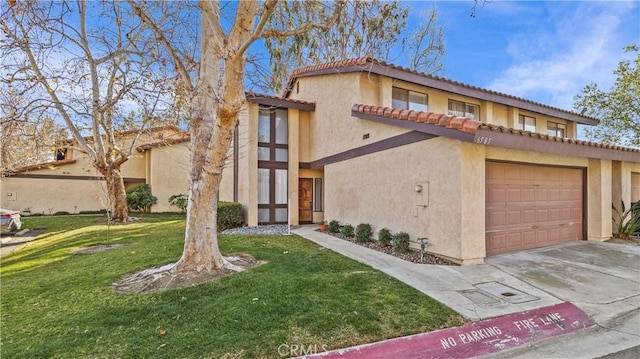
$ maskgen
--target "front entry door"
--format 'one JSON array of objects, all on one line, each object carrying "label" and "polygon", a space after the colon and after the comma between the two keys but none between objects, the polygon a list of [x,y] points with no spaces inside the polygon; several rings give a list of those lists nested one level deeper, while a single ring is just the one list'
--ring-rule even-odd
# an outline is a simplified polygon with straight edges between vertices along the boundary
[{"label": "front entry door", "polygon": [[313,194],[312,190],[313,186],[313,179],[305,178],[299,178],[299,189],[298,193],[299,197],[299,222],[313,222],[313,215],[312,202]]}]

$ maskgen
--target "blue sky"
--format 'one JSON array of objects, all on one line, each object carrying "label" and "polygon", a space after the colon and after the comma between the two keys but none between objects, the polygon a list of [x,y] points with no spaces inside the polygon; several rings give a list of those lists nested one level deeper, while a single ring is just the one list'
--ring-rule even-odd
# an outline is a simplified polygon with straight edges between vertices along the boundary
[{"label": "blue sky", "polygon": [[[494,0],[477,6],[475,19],[470,16],[473,1],[410,1],[411,9],[408,29],[420,19],[421,13],[435,6],[438,10],[441,22],[445,27],[446,55],[443,61],[445,68],[443,76],[461,82],[506,93],[561,108],[572,109],[573,98],[587,84],[594,82],[604,89],[609,89],[615,78],[612,73],[619,61],[630,57],[623,52],[624,47],[633,44],[640,44],[640,1],[510,1]],[[392,57],[389,62],[395,63]]]}]

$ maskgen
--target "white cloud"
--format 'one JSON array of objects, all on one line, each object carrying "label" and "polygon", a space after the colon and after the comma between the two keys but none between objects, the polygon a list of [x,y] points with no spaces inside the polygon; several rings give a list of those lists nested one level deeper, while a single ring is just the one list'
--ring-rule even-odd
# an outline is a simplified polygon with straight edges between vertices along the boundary
[{"label": "white cloud", "polygon": [[583,87],[591,82],[595,82],[605,89],[612,85],[614,79],[612,71],[623,57],[622,47],[638,41],[637,35],[640,31],[640,27],[634,14],[638,9],[638,5],[631,2],[617,2],[597,3],[581,2],[579,3],[547,3],[549,16],[545,19],[538,18],[538,23],[531,26],[524,26],[522,32],[510,35],[507,52],[512,58],[513,64],[501,73],[488,87],[494,90],[530,99],[561,108],[571,109],[574,97]]}]

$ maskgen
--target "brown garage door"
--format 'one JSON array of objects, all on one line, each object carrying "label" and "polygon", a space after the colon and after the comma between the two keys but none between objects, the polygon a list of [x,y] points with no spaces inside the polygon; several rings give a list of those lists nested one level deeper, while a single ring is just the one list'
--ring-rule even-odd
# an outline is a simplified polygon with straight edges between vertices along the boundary
[{"label": "brown garage door", "polygon": [[488,256],[525,249],[529,249],[582,239],[583,235],[583,171],[579,169],[486,162],[486,251]]},{"label": "brown garage door", "polygon": [[631,176],[631,201],[634,202],[640,201],[640,173],[632,173]]}]

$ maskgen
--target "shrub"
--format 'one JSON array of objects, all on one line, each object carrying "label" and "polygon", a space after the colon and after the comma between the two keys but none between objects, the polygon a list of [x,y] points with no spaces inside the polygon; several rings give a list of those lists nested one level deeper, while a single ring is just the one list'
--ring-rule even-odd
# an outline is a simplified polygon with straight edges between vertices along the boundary
[{"label": "shrub", "polygon": [[80,214],[106,214],[107,212],[107,210],[105,209],[101,209],[99,210],[91,210],[81,211],[77,212]]},{"label": "shrub", "polygon": [[152,205],[157,204],[157,197],[152,195],[150,186],[145,183],[136,185],[130,188],[126,192],[126,197],[127,205],[133,210],[144,210]]},{"label": "shrub", "polygon": [[54,213],[53,214],[53,215],[58,216],[66,215],[70,215],[70,213],[66,211],[58,211]]},{"label": "shrub", "polygon": [[366,223],[361,223],[357,225],[355,232],[356,242],[361,243],[369,242],[372,234],[372,229],[370,224]]},{"label": "shrub", "polygon": [[354,230],[353,226],[349,224],[345,224],[342,228],[341,231],[342,235],[348,238],[350,238],[354,237]]},{"label": "shrub", "polygon": [[626,239],[628,240],[633,235],[640,232],[640,201],[633,204],[628,208],[626,208],[624,201],[621,201],[621,206],[620,211],[616,206],[612,204],[613,213],[614,213],[613,219],[615,227],[614,230],[614,236],[617,238]]},{"label": "shrub", "polygon": [[393,248],[395,252],[400,253],[405,253],[409,251],[410,243],[410,235],[404,232],[399,232],[393,236]]},{"label": "shrub", "polygon": [[338,221],[336,220],[331,220],[328,225],[328,231],[331,233],[336,233],[340,232],[340,226]]},{"label": "shrub", "polygon": [[174,206],[178,207],[182,212],[185,212],[187,207],[188,199],[186,195],[184,194],[176,194],[178,195],[173,195],[169,197],[169,203]]},{"label": "shrub", "polygon": [[239,203],[233,202],[229,202],[219,201],[218,204],[217,223],[218,231],[221,231],[232,228],[236,228],[242,226],[244,222],[244,219],[242,205]]},{"label": "shrub", "polygon": [[386,247],[390,246],[392,241],[393,237],[390,231],[386,228],[382,228],[378,233],[378,240],[380,244],[382,247]]}]

